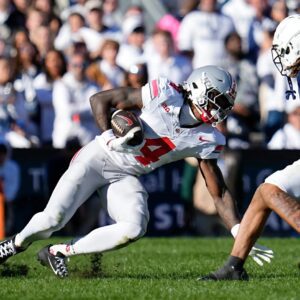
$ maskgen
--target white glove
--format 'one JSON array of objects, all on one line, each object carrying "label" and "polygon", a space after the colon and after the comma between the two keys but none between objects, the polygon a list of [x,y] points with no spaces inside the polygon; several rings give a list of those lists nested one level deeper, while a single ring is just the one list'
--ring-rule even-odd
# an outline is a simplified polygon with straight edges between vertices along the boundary
[{"label": "white glove", "polygon": [[266,262],[270,263],[272,258],[274,258],[274,251],[264,246],[258,245],[260,244],[255,244],[252,248],[249,254],[252,258],[259,266],[263,266],[264,262]]},{"label": "white glove", "polygon": [[131,146],[126,143],[133,138],[135,133],[135,132],[139,131],[139,128],[133,128],[132,130],[127,133],[124,137],[116,137],[113,132],[112,129],[110,129],[102,133],[102,135],[109,149],[113,151],[124,153],[140,154],[140,149],[143,143],[137,146]]},{"label": "white glove", "polygon": [[[260,244],[255,244],[252,248],[249,254],[252,258],[258,265],[263,266],[264,262],[264,261],[270,263],[272,258],[274,258],[274,251],[264,246],[258,245]],[[237,236],[240,224],[237,224],[232,227],[231,232],[234,238]]]}]

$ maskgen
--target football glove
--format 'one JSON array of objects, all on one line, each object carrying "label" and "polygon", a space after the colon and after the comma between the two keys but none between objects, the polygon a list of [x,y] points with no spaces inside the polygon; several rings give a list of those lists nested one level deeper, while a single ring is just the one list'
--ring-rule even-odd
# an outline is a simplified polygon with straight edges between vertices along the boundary
[{"label": "football glove", "polygon": [[[266,262],[270,263],[272,258],[274,258],[274,251],[264,246],[258,245],[260,244],[255,244],[252,248],[249,254],[252,258],[259,266],[263,266],[264,262]],[[234,238],[237,236],[240,224],[237,224],[232,227],[231,232]]]},{"label": "football glove", "polygon": [[258,245],[260,244],[255,244],[252,248],[249,254],[252,258],[259,266],[263,266],[264,262],[270,263],[272,258],[274,258],[274,251],[264,246]]},{"label": "football glove", "polygon": [[140,154],[140,149],[142,145],[143,144],[136,146],[131,146],[127,144],[128,141],[134,137],[135,132],[141,130],[138,128],[134,128],[125,135],[126,136],[120,137],[116,137],[113,132],[112,129],[110,129],[102,133],[102,135],[108,147],[111,151],[114,151],[123,153]]}]

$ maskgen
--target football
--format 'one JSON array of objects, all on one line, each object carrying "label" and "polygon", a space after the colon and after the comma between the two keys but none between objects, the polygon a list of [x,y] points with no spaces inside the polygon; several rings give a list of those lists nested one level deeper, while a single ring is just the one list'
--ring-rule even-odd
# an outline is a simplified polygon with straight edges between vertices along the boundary
[{"label": "football", "polygon": [[142,143],[144,138],[144,134],[142,122],[141,121],[133,112],[124,110],[117,110],[112,114],[111,121],[111,126],[114,134],[118,137],[122,137],[126,135],[127,133],[136,128],[140,128],[134,134],[133,138],[126,143],[131,146],[136,146]]}]

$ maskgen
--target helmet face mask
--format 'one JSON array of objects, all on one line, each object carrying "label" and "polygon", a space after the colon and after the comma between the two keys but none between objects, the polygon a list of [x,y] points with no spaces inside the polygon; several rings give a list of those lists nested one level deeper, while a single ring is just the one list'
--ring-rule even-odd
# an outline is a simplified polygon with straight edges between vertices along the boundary
[{"label": "helmet face mask", "polygon": [[233,106],[236,94],[236,85],[228,72],[220,68],[213,66],[207,66],[194,70],[193,72],[184,84],[184,88],[188,91],[188,98],[191,102],[201,117],[201,120],[205,123],[215,126],[227,117]]}]

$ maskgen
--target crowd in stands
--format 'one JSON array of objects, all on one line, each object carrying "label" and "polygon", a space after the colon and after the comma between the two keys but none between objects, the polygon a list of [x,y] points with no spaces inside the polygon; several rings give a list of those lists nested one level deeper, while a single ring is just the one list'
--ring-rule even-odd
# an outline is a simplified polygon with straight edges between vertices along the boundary
[{"label": "crowd in stands", "polygon": [[261,147],[300,149],[299,139],[300,131],[300,103],[291,105],[285,98],[285,79],[279,73],[273,63],[270,50],[276,25],[289,14],[300,12],[300,1],[266,0],[229,0],[225,1],[209,0],[178,0],[176,7],[168,10],[169,1],[162,1],[168,12],[151,26],[145,21],[146,8],[141,5],[142,1],[127,1],[128,7],[121,11],[119,0],[0,0],[0,136],[13,148],[47,147],[64,148],[71,144],[86,145],[99,131],[94,122],[89,103],[89,97],[96,92],[122,86],[140,87],[157,76],[165,76],[176,83],[186,80],[193,68],[209,64],[219,65],[229,70],[237,81],[238,89],[236,104],[231,115],[220,129],[227,135],[229,148],[249,148],[257,144],[257,136]]}]

